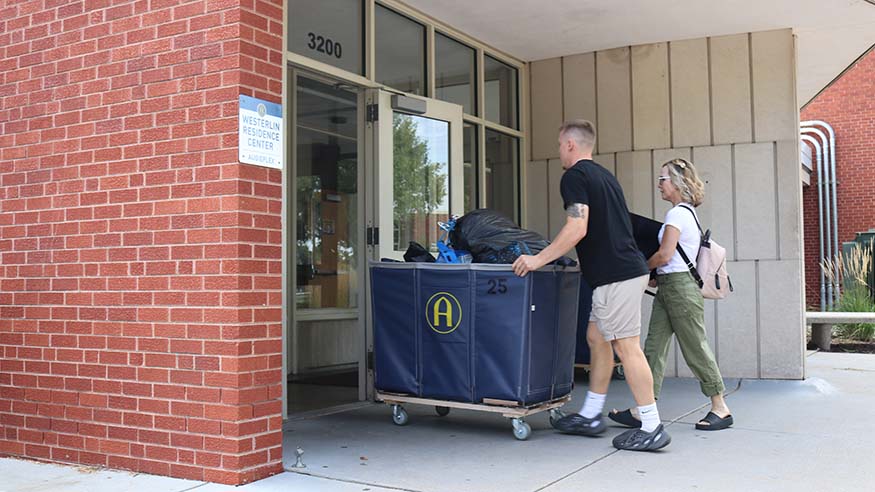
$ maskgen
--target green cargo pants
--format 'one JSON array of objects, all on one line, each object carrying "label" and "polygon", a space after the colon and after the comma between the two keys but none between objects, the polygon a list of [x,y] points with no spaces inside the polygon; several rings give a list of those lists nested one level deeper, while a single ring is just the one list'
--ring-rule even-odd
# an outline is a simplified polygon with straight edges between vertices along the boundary
[{"label": "green cargo pants", "polygon": [[654,395],[658,397],[663,382],[667,355],[672,335],[676,336],[684,359],[700,383],[700,388],[704,395],[709,397],[722,393],[725,389],[715,358],[707,342],[704,319],[704,300],[700,290],[689,272],[680,272],[657,276],[658,291],[654,301],[644,351],[653,375],[654,385]]}]

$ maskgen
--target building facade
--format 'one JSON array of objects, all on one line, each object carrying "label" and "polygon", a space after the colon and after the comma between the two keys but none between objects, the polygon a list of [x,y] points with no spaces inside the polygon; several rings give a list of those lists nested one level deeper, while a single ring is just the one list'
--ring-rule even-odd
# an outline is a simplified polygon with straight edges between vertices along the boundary
[{"label": "building facade", "polygon": [[[691,158],[703,171],[709,196],[699,215],[728,251],[735,293],[725,301],[705,303],[709,335],[725,377],[804,378],[803,264],[795,36],[788,28],[617,47],[535,60],[518,58],[396,0],[304,0],[88,1],[71,3],[40,0],[0,7],[0,340],[0,454],[100,466],[231,484],[250,482],[282,471],[284,418],[334,404],[373,399],[367,261],[399,257],[411,239],[433,248],[435,221],[481,207],[496,208],[529,228],[552,237],[563,223],[555,133],[564,118],[591,118],[599,130],[597,160],[617,174],[633,212],[660,219],[667,208],[654,192],[660,163],[677,156]],[[241,155],[241,95],[282,105],[282,168],[254,165]],[[691,375],[672,348],[670,375]],[[352,388],[335,402],[336,387]]]},{"label": "building facade", "polygon": [[[838,243],[853,241],[857,233],[875,229],[875,196],[872,192],[875,187],[875,103],[872,96],[875,92],[875,52],[871,49],[862,56],[838,78],[801,109],[802,121],[817,120],[828,122],[835,130],[835,141],[837,208],[839,213],[838,234]],[[806,305],[815,310],[820,310],[819,278],[820,274],[819,251],[817,173],[813,172],[811,176],[811,185],[803,189],[806,298]]]}]

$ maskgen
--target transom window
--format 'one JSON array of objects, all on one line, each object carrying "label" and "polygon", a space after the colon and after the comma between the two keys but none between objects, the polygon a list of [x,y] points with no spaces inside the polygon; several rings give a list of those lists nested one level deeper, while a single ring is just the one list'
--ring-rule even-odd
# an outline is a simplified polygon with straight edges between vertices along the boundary
[{"label": "transom window", "polygon": [[524,146],[520,112],[520,72],[525,65],[509,59],[456,31],[422,16],[398,0],[287,0],[287,19],[288,25],[287,50],[297,55],[296,63],[309,67],[311,60],[343,70],[332,75],[344,78],[343,72],[378,83],[396,91],[443,100],[462,106],[464,115],[464,187],[466,211],[482,207],[496,208],[519,222],[521,153]]}]

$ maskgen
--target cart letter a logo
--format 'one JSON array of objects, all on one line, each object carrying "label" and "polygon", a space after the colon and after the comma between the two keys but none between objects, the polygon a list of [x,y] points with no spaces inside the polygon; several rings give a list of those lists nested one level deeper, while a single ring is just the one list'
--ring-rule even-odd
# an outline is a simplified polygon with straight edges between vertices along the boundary
[{"label": "cart letter a logo", "polygon": [[445,292],[439,292],[431,296],[427,302],[425,315],[428,323],[432,330],[440,334],[449,334],[458,328],[462,318],[462,313],[461,306],[456,297],[449,293]]},{"label": "cart letter a logo", "polygon": [[440,318],[444,317],[446,322],[444,326],[450,327],[454,324],[452,322],[453,312],[452,307],[449,299],[444,296],[440,296],[433,304],[433,324],[436,326],[441,326]]}]

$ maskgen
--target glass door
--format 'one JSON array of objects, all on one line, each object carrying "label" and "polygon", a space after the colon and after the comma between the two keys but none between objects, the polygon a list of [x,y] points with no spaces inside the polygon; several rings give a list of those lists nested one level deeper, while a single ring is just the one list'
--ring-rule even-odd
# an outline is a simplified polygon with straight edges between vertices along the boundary
[{"label": "glass door", "polygon": [[401,260],[411,241],[417,242],[433,253],[438,253],[436,244],[441,232],[437,223],[446,221],[451,214],[461,215],[464,211],[463,123],[462,106],[432,99],[422,99],[392,94],[384,91],[374,91],[373,99],[377,101],[376,114],[377,122],[372,122],[375,134],[376,156],[373,222],[368,240],[375,261],[384,258]]},{"label": "glass door", "polygon": [[358,89],[296,69],[290,69],[293,83],[292,118],[292,172],[289,178],[287,194],[290,198],[289,242],[290,310],[288,341],[288,411],[292,414],[319,410],[365,399],[365,341],[362,282],[365,263],[362,259],[363,241],[364,198],[361,167],[364,144],[362,108],[365,94]]},{"label": "glass door", "polygon": [[[375,89],[368,91],[366,106],[367,118],[367,161],[365,175],[365,188],[369,194],[365,202],[367,256],[369,260],[378,261],[385,258],[402,261],[410,241],[416,241],[436,255],[440,232],[438,222],[446,221],[451,214],[464,214],[463,112],[462,106],[437,100],[404,96]],[[370,306],[370,295],[380,295],[366,288],[367,321],[366,340],[368,354],[367,397],[373,399],[373,333]]]}]

